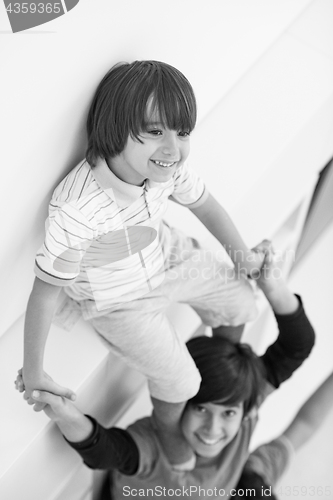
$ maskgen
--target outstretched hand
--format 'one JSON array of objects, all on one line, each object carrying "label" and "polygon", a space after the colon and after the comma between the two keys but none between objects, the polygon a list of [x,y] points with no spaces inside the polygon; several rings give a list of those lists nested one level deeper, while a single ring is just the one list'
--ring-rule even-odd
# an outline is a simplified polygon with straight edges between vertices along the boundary
[{"label": "outstretched hand", "polygon": [[285,315],[294,313],[299,307],[299,301],[289,288],[284,278],[282,269],[279,267],[278,262],[274,255],[274,251],[271,242],[265,240],[255,248],[257,248],[264,253],[265,257],[259,275],[254,279],[266,297],[272,308],[276,314]]},{"label": "outstretched hand", "polygon": [[261,271],[264,265],[266,255],[272,251],[272,244],[270,240],[265,239],[257,245],[251,249],[251,253],[248,259],[252,263],[251,268],[247,274],[249,278],[257,280],[260,276]]},{"label": "outstretched hand", "polygon": [[284,282],[282,270],[278,267],[274,249],[271,240],[264,240],[253,249],[251,249],[255,252],[259,252],[264,255],[263,263],[259,272],[254,278],[259,287],[264,291],[270,289],[274,288],[280,283]]},{"label": "outstretched hand", "polygon": [[37,389],[39,390],[46,391],[55,395],[74,401],[76,397],[75,393],[71,390],[60,385],[53,381],[53,379],[44,371],[42,376],[35,379],[25,382],[23,378],[23,369],[19,369],[15,382],[16,389],[20,392],[24,392],[24,398],[30,405],[34,405],[34,411],[40,411],[44,409],[46,403],[42,402],[36,402],[32,395],[32,391]]},{"label": "outstretched hand", "polygon": [[17,378],[15,382],[16,387],[20,392],[24,392],[24,398],[29,405],[34,405],[33,409],[36,411],[43,411],[50,419],[56,423],[62,433],[69,441],[78,442],[87,439],[93,430],[93,422],[81,412],[72,401],[65,397],[41,390],[36,389],[32,391],[30,396],[26,396],[22,375],[22,370],[19,370]]}]

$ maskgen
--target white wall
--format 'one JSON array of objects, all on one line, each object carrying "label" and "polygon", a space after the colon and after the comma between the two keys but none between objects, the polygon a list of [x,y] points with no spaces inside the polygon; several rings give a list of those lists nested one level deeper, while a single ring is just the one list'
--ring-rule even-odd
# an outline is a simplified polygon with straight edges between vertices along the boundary
[{"label": "white wall", "polygon": [[154,59],[166,61],[181,69],[193,84],[199,102],[199,122],[214,106],[306,7],[311,0],[209,0],[204,3],[191,0],[169,0],[166,4],[150,0],[113,2],[109,0],[80,0],[79,4],[67,14],[49,23],[24,32],[11,34],[4,7],[0,5],[1,83],[0,106],[1,111],[2,175],[0,198],[1,212],[8,215],[2,226],[2,243],[0,253],[0,301],[7,304],[0,317],[0,335],[24,312],[29,291],[33,280],[32,265],[35,252],[42,240],[43,223],[46,216],[47,201],[54,186],[81,157],[84,150],[84,125],[87,109],[96,85],[106,71],[119,60]]}]

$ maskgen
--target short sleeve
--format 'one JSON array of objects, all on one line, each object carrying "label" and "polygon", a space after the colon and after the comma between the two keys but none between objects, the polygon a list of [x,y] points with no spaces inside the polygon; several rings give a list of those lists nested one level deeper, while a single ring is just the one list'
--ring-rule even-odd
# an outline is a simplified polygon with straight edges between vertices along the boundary
[{"label": "short sleeve", "polygon": [[255,451],[251,453],[244,467],[244,470],[254,472],[261,476],[267,485],[271,485],[274,487],[289,466],[294,454],[294,451],[292,446],[288,439],[283,435],[278,438],[257,448]]},{"label": "short sleeve", "polygon": [[51,284],[62,286],[67,286],[74,282],[80,271],[80,264],[83,257],[93,238],[93,230],[86,218],[76,207],[70,204],[65,204],[52,212],[46,223],[46,233],[44,243],[37,253],[35,261],[35,273],[38,278]]},{"label": "short sleeve", "polygon": [[195,208],[203,204],[207,198],[209,194],[202,179],[198,175],[198,174],[189,167],[187,163],[184,163],[176,172],[174,180],[174,191],[170,197],[172,200],[189,208]]}]

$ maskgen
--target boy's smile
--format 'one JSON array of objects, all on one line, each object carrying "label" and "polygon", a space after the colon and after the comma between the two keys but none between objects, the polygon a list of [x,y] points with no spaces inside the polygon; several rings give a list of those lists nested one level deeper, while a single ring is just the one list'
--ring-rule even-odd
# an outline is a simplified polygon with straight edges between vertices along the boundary
[{"label": "boy's smile", "polygon": [[145,130],[141,132],[140,137],[142,143],[129,136],[124,150],[116,157],[108,160],[108,164],[115,175],[125,182],[131,184],[141,186],[146,178],[156,182],[167,182],[188,157],[190,149],[190,140],[188,131],[177,131],[166,128],[158,120],[154,112],[147,124]]},{"label": "boy's smile", "polygon": [[184,412],[181,425],[184,436],[196,454],[200,457],[208,459],[216,457],[233,439],[236,435],[240,427],[243,416],[243,403],[230,406],[226,406],[222,404],[208,403],[197,405],[188,405]]}]

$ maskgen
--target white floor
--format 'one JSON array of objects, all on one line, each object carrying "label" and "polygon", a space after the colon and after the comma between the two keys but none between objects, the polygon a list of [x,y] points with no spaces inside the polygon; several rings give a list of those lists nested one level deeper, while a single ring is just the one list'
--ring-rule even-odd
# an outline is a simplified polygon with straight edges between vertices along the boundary
[{"label": "white floor", "polygon": [[[255,438],[256,443],[263,442],[280,433],[290,421],[297,409],[307,397],[333,369],[333,265],[332,260],[333,238],[333,224],[331,224],[292,274],[290,284],[293,290],[301,294],[309,317],[316,331],[317,337],[315,346],[310,357],[304,364],[283,387],[268,399],[261,414],[258,432]],[[316,498],[333,499],[333,411],[331,411],[324,424],[315,435],[297,454],[289,470],[278,486],[276,492],[281,500],[285,498],[318,499]]]}]

